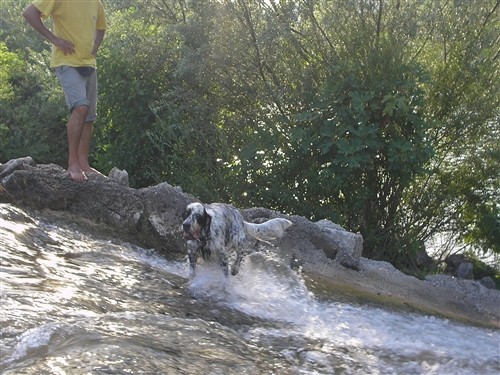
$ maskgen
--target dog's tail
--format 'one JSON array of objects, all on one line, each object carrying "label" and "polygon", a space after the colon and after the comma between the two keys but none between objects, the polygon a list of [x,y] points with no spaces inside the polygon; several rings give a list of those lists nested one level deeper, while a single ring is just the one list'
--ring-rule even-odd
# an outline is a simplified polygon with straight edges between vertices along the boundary
[{"label": "dog's tail", "polygon": [[270,241],[274,240],[283,236],[287,228],[289,228],[292,224],[292,222],[286,219],[282,218],[275,218],[259,224],[255,223],[251,223],[244,221],[245,232],[252,237],[260,241],[270,244]]}]

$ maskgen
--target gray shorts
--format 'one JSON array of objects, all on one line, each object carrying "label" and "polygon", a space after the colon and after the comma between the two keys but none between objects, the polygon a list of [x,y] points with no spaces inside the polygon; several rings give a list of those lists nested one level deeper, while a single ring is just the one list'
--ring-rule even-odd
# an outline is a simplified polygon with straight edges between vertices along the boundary
[{"label": "gray shorts", "polygon": [[88,106],[88,111],[86,119],[86,122],[95,122],[97,115],[97,75],[96,70],[86,77],[80,74],[74,67],[66,66],[60,66],[55,69],[55,73],[60,83],[64,93],[67,105],[71,112],[76,106]]}]

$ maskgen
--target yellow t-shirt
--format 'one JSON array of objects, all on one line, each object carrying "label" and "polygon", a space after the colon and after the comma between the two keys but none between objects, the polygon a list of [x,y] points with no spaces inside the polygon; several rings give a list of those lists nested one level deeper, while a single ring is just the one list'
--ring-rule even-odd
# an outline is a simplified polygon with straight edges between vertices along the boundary
[{"label": "yellow t-shirt", "polygon": [[51,17],[53,21],[53,32],[55,36],[72,42],[75,46],[75,53],[66,55],[62,50],[54,46],[52,48],[52,52],[50,66],[54,68],[63,65],[78,67],[79,66],[91,66],[96,67],[96,60],[92,53],[96,30],[106,30],[106,23],[103,6],[100,0],[36,0],[32,3],[42,14],[43,18]]}]

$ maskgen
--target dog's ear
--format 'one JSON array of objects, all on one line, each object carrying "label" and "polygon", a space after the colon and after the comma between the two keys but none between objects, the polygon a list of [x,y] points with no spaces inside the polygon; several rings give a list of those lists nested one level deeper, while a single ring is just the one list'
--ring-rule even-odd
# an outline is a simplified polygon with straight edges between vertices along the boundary
[{"label": "dog's ear", "polygon": [[211,215],[209,214],[205,208],[204,207],[203,222],[203,226],[205,227],[209,227],[212,219]]},{"label": "dog's ear", "polygon": [[186,208],[182,215],[182,220],[186,220],[189,215],[190,215],[190,210],[189,212],[188,208]]}]

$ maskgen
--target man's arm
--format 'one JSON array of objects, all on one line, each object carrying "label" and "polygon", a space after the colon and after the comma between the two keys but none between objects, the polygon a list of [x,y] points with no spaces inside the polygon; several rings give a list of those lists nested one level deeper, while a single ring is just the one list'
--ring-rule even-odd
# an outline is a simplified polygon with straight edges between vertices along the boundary
[{"label": "man's arm", "polygon": [[106,30],[98,30],[100,29],[96,30],[93,48],[92,51],[92,56],[96,57],[97,53],[98,50],[104,37],[105,31]]},{"label": "man's arm", "polygon": [[73,44],[69,41],[56,37],[45,25],[42,21],[41,17],[41,13],[32,3],[23,11],[22,15],[33,28],[41,35],[54,45],[59,48],[63,50],[65,54],[71,54],[75,52],[75,48]]}]

